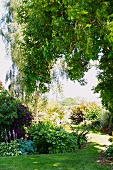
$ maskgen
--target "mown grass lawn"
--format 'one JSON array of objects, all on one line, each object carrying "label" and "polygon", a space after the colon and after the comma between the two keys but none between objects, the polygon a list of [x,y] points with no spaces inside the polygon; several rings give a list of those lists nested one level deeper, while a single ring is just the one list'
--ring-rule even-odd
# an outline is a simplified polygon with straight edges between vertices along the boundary
[{"label": "mown grass lawn", "polygon": [[79,150],[74,153],[70,153],[54,154],[50,154],[44,155],[46,154],[36,155],[21,156],[13,157],[0,157],[0,170],[108,170],[113,169],[113,167],[111,164],[109,167],[100,165],[97,163],[98,157],[100,150],[97,148],[95,143],[90,143],[92,144],[88,144],[88,146],[81,150]]}]

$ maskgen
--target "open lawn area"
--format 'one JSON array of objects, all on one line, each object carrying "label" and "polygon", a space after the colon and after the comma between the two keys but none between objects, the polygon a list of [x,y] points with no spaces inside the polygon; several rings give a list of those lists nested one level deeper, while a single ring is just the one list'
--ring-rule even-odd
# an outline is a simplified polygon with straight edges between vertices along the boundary
[{"label": "open lawn area", "polygon": [[0,170],[111,170],[113,169],[113,165],[111,164],[107,165],[109,164],[103,166],[96,162],[99,162],[99,154],[101,151],[98,144],[96,143],[89,143],[86,147],[73,153],[52,154],[46,154],[34,155],[11,157],[0,157]]}]

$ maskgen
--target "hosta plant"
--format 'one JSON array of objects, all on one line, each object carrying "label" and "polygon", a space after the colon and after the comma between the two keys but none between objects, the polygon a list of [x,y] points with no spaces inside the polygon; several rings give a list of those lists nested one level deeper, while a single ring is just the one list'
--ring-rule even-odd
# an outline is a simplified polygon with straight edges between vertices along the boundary
[{"label": "hosta plant", "polygon": [[10,143],[6,142],[1,142],[0,145],[0,156],[17,156],[22,154],[22,153],[19,149],[19,144],[16,140],[14,141],[10,141]]},{"label": "hosta plant", "polygon": [[62,126],[58,126],[60,127],[51,124],[47,122],[48,123],[39,123],[33,126],[28,129],[28,135],[31,140],[33,140],[34,144],[35,144],[36,150],[39,153],[57,153],[68,152],[72,152],[78,149],[83,143],[83,142],[85,143],[86,141],[85,135],[80,135],[76,133],[72,133],[66,132],[64,128]]},{"label": "hosta plant", "polygon": [[20,150],[22,154],[30,154],[35,152],[35,149],[33,141],[29,140],[23,140],[19,139],[17,140],[19,144],[19,150]]}]

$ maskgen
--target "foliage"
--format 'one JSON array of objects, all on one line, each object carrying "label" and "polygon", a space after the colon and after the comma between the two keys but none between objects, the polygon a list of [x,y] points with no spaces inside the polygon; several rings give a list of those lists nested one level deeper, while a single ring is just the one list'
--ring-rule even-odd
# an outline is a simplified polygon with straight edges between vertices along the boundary
[{"label": "foliage", "polygon": [[[71,109],[72,111],[70,118],[73,125],[74,124],[79,124],[83,126],[87,129],[88,127],[92,128],[96,130],[102,130],[102,127],[104,126],[102,126],[104,122],[102,119],[103,116],[103,119],[104,117],[104,116],[105,115],[101,116],[103,112],[103,109],[97,104],[93,102],[84,102],[86,103],[82,103],[78,106],[76,106]],[[105,120],[106,121],[107,121],[106,117]]]},{"label": "foliage", "polygon": [[85,118],[88,120],[97,120],[102,111],[102,108],[99,106],[97,106],[99,105],[94,102],[89,102],[85,103],[84,109],[85,107],[84,112]]},{"label": "foliage", "polygon": [[4,89],[2,81],[0,81],[0,91]]},{"label": "foliage", "polygon": [[34,146],[33,141],[29,140],[24,140],[18,139],[17,141],[19,145],[19,150],[20,150],[22,154],[30,154],[35,152],[35,150]]},{"label": "foliage", "polygon": [[99,116],[99,119],[98,119],[100,122],[100,126],[101,124],[102,130],[106,133],[111,134],[111,133],[113,130],[113,116],[111,112],[104,110],[103,110]]},{"label": "foliage", "polygon": [[99,120],[95,120],[91,121],[91,127],[94,129],[100,130],[101,131],[102,130],[102,126],[100,120],[98,119]]},{"label": "foliage", "polygon": [[109,126],[110,116],[110,112],[109,112],[105,110],[103,110],[99,116],[100,124],[101,122],[102,127],[108,127]]},{"label": "foliage", "polygon": [[39,123],[33,126],[28,129],[28,134],[31,140],[33,140],[34,143],[38,153],[57,153],[68,152],[72,152],[74,151],[84,143],[86,142],[85,137],[85,135],[80,137],[77,133],[71,133],[67,132],[63,129],[64,128],[60,126],[58,127],[46,122],[47,123]]},{"label": "foliage", "polygon": [[10,96],[10,94],[6,91],[1,91],[0,94],[0,124],[1,124],[0,128],[0,132],[3,132],[5,129],[10,130],[12,123],[13,125],[14,119],[18,117],[17,112],[17,101],[12,98],[14,97]]},{"label": "foliage", "polygon": [[8,32],[9,37],[7,37],[10,43],[12,59],[15,64],[19,69],[22,74],[24,84],[29,92],[33,91],[37,88],[36,81],[40,82],[39,88],[41,92],[45,92],[48,88],[48,86],[51,82],[51,70],[55,62],[60,58],[64,58],[64,71],[71,80],[77,80],[81,82],[81,84],[86,84],[83,78],[85,73],[91,67],[90,60],[96,61],[95,60],[99,61],[96,67],[100,69],[97,76],[99,83],[95,89],[96,92],[100,92],[100,97],[101,95],[103,105],[111,111],[113,106],[112,86],[113,64],[112,56],[113,54],[113,28],[112,24],[113,12],[113,1],[109,0],[106,1],[98,0],[98,2],[93,0],[77,0],[76,2],[63,0],[61,1],[57,0],[45,1],[40,0],[36,2],[36,0],[29,1],[23,0],[14,1],[10,0],[8,4],[9,4],[9,11],[7,15],[7,20],[5,20],[5,25],[8,25],[7,31],[2,30],[2,34]]},{"label": "foliage", "polygon": [[113,143],[113,137],[111,137],[107,140]]},{"label": "foliage", "polygon": [[31,125],[32,117],[33,119],[31,112],[29,112],[28,108],[21,103],[15,99],[6,91],[1,91],[0,94],[0,127],[0,133],[1,141],[9,140],[17,138],[25,137],[25,131],[24,127],[27,127]]},{"label": "foliage", "polygon": [[111,145],[109,145],[109,146],[105,152],[104,151],[105,156],[113,158],[113,144]]},{"label": "foliage", "polygon": [[65,98],[59,102],[60,104],[60,105],[65,106],[69,106],[80,105],[78,104],[82,103],[82,99],[81,99],[77,97],[78,98],[74,98],[68,97],[70,98]]},{"label": "foliage", "polygon": [[[101,70],[98,74],[98,78],[99,82],[95,89],[95,92],[100,93],[100,97],[102,98],[102,103],[105,108],[111,112],[113,112],[113,97],[111,92],[112,90],[113,85],[112,83],[113,69],[112,65],[113,67],[113,61],[112,57],[113,53],[113,47],[109,47],[109,50],[106,50],[106,55],[102,57],[101,62],[101,64],[99,68]],[[109,38],[108,41],[110,41]]]},{"label": "foliage", "polygon": [[86,130],[82,130],[84,131],[80,132],[77,130],[75,128],[75,131],[73,127],[72,129],[73,131],[73,135],[77,137],[77,143],[79,150],[82,146],[82,145],[86,144],[87,140],[87,136],[86,136],[89,132]]},{"label": "foliage", "polygon": [[62,120],[64,116],[64,108],[56,102],[52,101],[51,101],[49,102],[48,103],[48,104],[46,108],[46,112],[48,119],[49,120],[51,120],[54,124],[58,118],[59,119]]},{"label": "foliage", "polygon": [[17,156],[22,154],[22,153],[19,149],[19,145],[17,141],[15,139],[14,141],[10,141],[10,143],[6,142],[0,142],[0,156]]},{"label": "foliage", "polygon": [[83,112],[80,108],[79,105],[78,107],[74,107],[72,110],[70,118],[73,124],[78,124],[82,122],[83,122],[84,118],[84,116]]}]

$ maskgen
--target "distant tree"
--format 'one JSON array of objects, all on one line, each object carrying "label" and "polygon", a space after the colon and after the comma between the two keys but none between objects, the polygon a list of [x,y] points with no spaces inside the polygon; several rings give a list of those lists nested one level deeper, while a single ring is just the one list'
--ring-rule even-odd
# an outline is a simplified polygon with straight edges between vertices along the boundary
[{"label": "distant tree", "polygon": [[78,105],[84,101],[78,97],[74,98],[68,97],[70,98],[65,98],[59,102],[61,105],[65,106],[69,106]]}]

